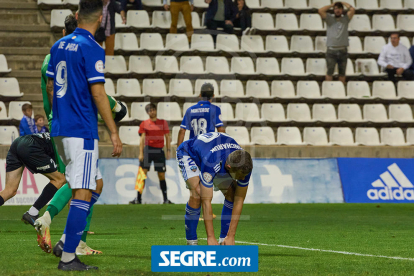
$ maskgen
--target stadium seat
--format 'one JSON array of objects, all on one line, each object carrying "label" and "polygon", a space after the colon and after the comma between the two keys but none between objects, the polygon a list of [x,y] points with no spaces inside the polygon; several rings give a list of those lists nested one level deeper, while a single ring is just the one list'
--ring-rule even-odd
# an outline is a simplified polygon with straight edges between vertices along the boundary
[{"label": "stadium seat", "polygon": [[318,9],[328,5],[331,5],[331,1],[329,0],[309,0],[309,6],[310,8],[314,8]]},{"label": "stadium seat", "polygon": [[53,28],[62,28],[62,30],[65,26],[64,22],[67,15],[73,14],[71,10],[69,9],[53,9],[51,12],[50,27]]},{"label": "stadium seat", "polygon": [[404,14],[400,14],[398,15],[397,16],[397,29],[407,31],[414,31],[414,15]]},{"label": "stadium seat", "polygon": [[143,10],[129,10],[127,13],[127,25],[136,28],[147,28],[151,27],[149,16],[147,11]]},{"label": "stadium seat", "polygon": [[214,43],[213,38],[210,34],[194,34],[192,35],[191,44],[191,48],[192,50],[207,51],[215,51],[214,47]]},{"label": "stadium seat", "polygon": [[381,145],[379,138],[378,132],[376,128],[356,128],[356,143],[359,144],[369,146],[377,146]]},{"label": "stadium seat", "polygon": [[233,109],[230,103],[221,103],[217,102],[213,104],[221,108],[222,121],[234,121],[234,116]]},{"label": "stadium seat", "polygon": [[274,36],[272,35],[268,35],[266,38],[266,51],[271,52],[278,52],[276,53],[283,52],[290,52],[287,39],[286,36],[282,35],[278,35]]},{"label": "stadium seat", "polygon": [[14,126],[0,126],[0,144],[5,145],[11,145],[14,140],[18,137],[19,137],[19,130]]},{"label": "stadium seat", "polygon": [[363,112],[364,118],[366,121],[375,122],[385,122],[389,121],[385,107],[383,104],[365,104],[363,107]]},{"label": "stadium seat", "polygon": [[247,97],[260,98],[270,98],[270,90],[267,81],[259,80],[248,80],[246,84],[246,95]]},{"label": "stadium seat", "polygon": [[372,87],[372,95],[374,98],[389,99],[394,99],[398,96],[396,96],[396,91],[394,83],[391,81],[374,81]]},{"label": "stadium seat", "polygon": [[327,67],[326,60],[325,58],[308,58],[306,62],[306,72],[307,74],[311,74],[319,76],[325,76],[327,71]]},{"label": "stadium seat", "polygon": [[239,41],[237,35],[224,34],[220,34],[218,35],[217,36],[216,49],[230,52],[235,52],[240,51]]},{"label": "stadium seat", "polygon": [[395,23],[393,18],[392,15],[388,14],[374,14],[372,18],[372,28],[373,30],[386,31],[391,31],[395,30]]},{"label": "stadium seat", "polygon": [[246,121],[247,122],[251,122],[262,121],[260,117],[260,113],[258,107],[256,103],[237,103],[236,105],[235,112],[235,116],[236,120]]},{"label": "stadium seat", "polygon": [[319,146],[326,146],[331,145],[328,143],[328,139],[327,134],[324,128],[322,127],[305,127],[303,131],[303,139],[305,144]]},{"label": "stadium seat", "polygon": [[[404,8],[407,9],[414,9],[414,0],[404,0]],[[269,0],[271,1],[273,0]]]},{"label": "stadium seat", "polygon": [[347,127],[332,127],[331,129],[330,127],[330,132],[329,136],[330,144],[334,145],[347,146],[355,146],[354,137],[351,129]]},{"label": "stadium seat", "polygon": [[180,60],[180,64],[181,72],[191,74],[201,74],[205,72],[203,62],[200,56],[182,56]]},{"label": "stadium seat", "polygon": [[11,119],[19,120],[20,121],[23,117],[22,106],[25,104],[31,104],[30,102],[26,101],[11,101],[9,104],[9,116],[7,116]]},{"label": "stadium seat", "polygon": [[119,74],[123,74],[127,73],[126,61],[122,55],[117,55],[115,56],[105,56],[105,71],[106,73]]},{"label": "stadium seat", "polygon": [[119,135],[121,140],[123,144],[132,145],[138,145],[140,144],[139,127],[137,126],[120,126],[119,129]]},{"label": "stadium seat", "polygon": [[[120,14],[116,13],[115,14],[115,27],[116,29],[120,29],[128,27],[125,23],[124,25],[122,18]],[[76,0],[68,0],[65,2],[76,1],[77,3],[78,5],[78,1]]]},{"label": "stadium seat", "polygon": [[359,9],[372,10],[377,9],[379,8],[377,0],[356,0],[356,8]]},{"label": "stadium seat", "polygon": [[163,79],[144,79],[143,82],[143,94],[149,96],[162,97],[167,96],[167,93],[164,81]]},{"label": "stadium seat", "polygon": [[295,75],[305,75],[305,72],[303,63],[301,58],[282,58],[281,69],[282,74]]},{"label": "stadium seat", "polygon": [[[172,145],[176,145],[177,144],[178,136],[180,129],[181,129],[180,126],[175,126],[172,128],[171,139],[172,139],[171,143]],[[188,130],[185,131],[184,141],[187,141],[189,139],[190,135],[190,131]]]},{"label": "stadium seat", "polygon": [[377,54],[381,53],[381,51],[383,47],[386,43],[384,37],[376,36],[366,36],[364,39],[364,51],[368,53],[373,53]]},{"label": "stadium seat", "polygon": [[272,83],[272,91],[271,95],[274,97],[283,98],[294,98],[296,97],[294,85],[293,85],[292,81],[282,81],[274,80]]},{"label": "stadium seat", "polygon": [[142,121],[147,120],[149,117],[145,109],[145,107],[151,102],[133,102],[131,105],[131,119],[135,120],[134,119]]},{"label": "stadium seat", "polygon": [[394,10],[403,9],[403,7],[402,0],[380,0],[380,7],[381,9],[385,9]]},{"label": "stadium seat", "polygon": [[223,98],[225,96],[234,98],[238,98],[245,97],[243,85],[240,80],[222,80],[220,85],[220,89],[221,95]]},{"label": "stadium seat", "polygon": [[215,97],[221,97],[219,87],[216,80],[212,79],[197,79],[195,83],[195,96],[196,96],[200,95],[201,91],[201,88],[203,84],[208,83],[212,84],[214,88]]},{"label": "stadium seat", "polygon": [[353,30],[362,32],[366,32],[371,31],[371,23],[369,18],[368,15],[364,14],[355,14],[349,24],[349,31]]},{"label": "stadium seat", "polygon": [[157,33],[141,33],[140,38],[140,48],[142,49],[159,51],[157,50],[164,50],[164,46],[163,41],[161,34]]},{"label": "stadium seat", "polygon": [[20,89],[18,81],[16,78],[0,78],[0,94],[1,96],[10,97],[19,97],[24,95],[24,94],[20,92]]},{"label": "stadium seat", "polygon": [[353,98],[367,98],[371,97],[370,89],[369,84],[365,81],[348,81],[347,84],[347,96]]},{"label": "stadium seat", "polygon": [[37,5],[61,5],[63,4],[62,0],[37,0]]},{"label": "stadium seat", "polygon": [[275,145],[276,143],[275,139],[275,135],[272,128],[270,127],[252,127],[251,130],[251,142],[252,144],[263,145]]},{"label": "stadium seat", "polygon": [[319,14],[315,13],[313,14],[301,14],[300,19],[300,27],[301,29],[315,31],[324,30],[323,23],[322,25],[322,20]]},{"label": "stadium seat", "polygon": [[259,35],[243,35],[241,39],[241,50],[243,51],[260,53],[265,51],[264,48],[264,43],[262,37]]},{"label": "stadium seat", "polygon": [[214,57],[208,56],[206,59],[206,73],[221,74],[229,74],[230,72],[228,61],[226,57],[220,57],[216,56]]},{"label": "stadium seat", "polygon": [[155,27],[166,29],[170,29],[171,23],[171,13],[166,11],[153,11],[152,16],[152,25]]},{"label": "stadium seat", "polygon": [[338,120],[337,117],[335,107],[331,104],[314,104],[312,108],[312,113],[313,117],[312,118],[317,121],[326,122],[335,122]]},{"label": "stadium seat", "polygon": [[325,97],[333,99],[347,98],[345,91],[345,88],[342,82],[340,81],[324,81],[322,84],[322,97]]},{"label": "stadium seat", "polygon": [[285,0],[285,8],[300,9],[308,9],[307,1],[305,0]]},{"label": "stadium seat", "polygon": [[276,75],[280,74],[280,71],[278,62],[276,58],[260,58],[260,57],[256,59],[256,70],[258,74],[272,75]]},{"label": "stadium seat", "polygon": [[[348,76],[357,75],[361,75],[357,73],[355,73],[354,66],[354,65],[350,58],[347,59],[346,75]],[[337,66],[336,64],[335,70],[336,74],[338,72],[337,67]]]},{"label": "stadium seat", "polygon": [[189,44],[187,36],[184,34],[173,34],[169,33],[171,34],[167,34],[166,39],[166,47],[164,48],[178,51],[188,51],[189,49]]},{"label": "stadium seat", "polygon": [[315,51],[317,52],[321,52],[325,53],[327,51],[327,47],[326,42],[327,44],[327,40],[326,36],[316,36],[315,41]]},{"label": "stadium seat", "polygon": [[0,120],[3,120],[8,119],[7,113],[7,109],[4,103],[5,102],[0,102]]},{"label": "stadium seat", "polygon": [[398,97],[403,98],[411,99],[414,98],[414,81],[399,81],[398,84]]},{"label": "stadium seat", "polygon": [[104,88],[107,95],[115,97],[116,96],[117,96],[115,91],[115,87],[112,79],[108,78],[105,78],[105,81]]},{"label": "stadium seat", "polygon": [[391,121],[402,122],[413,122],[413,115],[412,110],[409,104],[390,104],[389,107],[389,118]]},{"label": "stadium seat", "polygon": [[287,120],[290,120],[300,122],[304,122],[313,121],[311,118],[311,114],[309,106],[305,103],[289,103],[287,107]]},{"label": "stadium seat", "polygon": [[277,13],[276,16],[276,29],[287,30],[297,30],[299,29],[298,24],[298,22],[295,14],[291,13]]},{"label": "stadium seat", "polygon": [[246,0],[245,2],[247,6],[251,9],[256,9],[261,8],[260,3],[260,1],[258,0]]},{"label": "stadium seat", "polygon": [[360,72],[364,75],[372,76],[370,75],[380,75],[378,65],[376,60],[374,59],[356,59],[355,64],[356,68],[356,72]]},{"label": "stadium seat", "polygon": [[[407,128],[406,135],[406,140],[408,145],[414,145],[414,128]],[[1,138],[1,134],[0,136]]]},{"label": "stadium seat", "polygon": [[193,102],[185,102],[183,106],[183,117],[188,109],[189,108],[192,106],[193,106],[197,103]]},{"label": "stadium seat", "polygon": [[231,60],[231,72],[233,73],[250,75],[253,74],[255,74],[255,71],[253,61],[250,57],[233,57]]},{"label": "stadium seat", "polygon": [[159,102],[157,106],[157,115],[159,119],[163,119],[169,121],[181,121],[182,119],[181,111],[180,107],[177,102]]},{"label": "stadium seat", "polygon": [[283,0],[261,0],[261,5],[263,8],[278,9],[283,9],[284,7]]},{"label": "stadium seat", "polygon": [[129,59],[129,68],[131,72],[138,73],[152,73],[153,71],[152,62],[150,57],[148,56],[135,56],[131,55]]},{"label": "stadium seat", "polygon": [[137,97],[142,96],[141,91],[140,84],[137,79],[118,79],[117,82],[117,86],[118,96],[133,97]]},{"label": "stadium seat", "polygon": [[241,145],[249,145],[251,144],[250,141],[249,133],[246,127],[240,126],[230,126],[226,127],[226,133],[236,140],[237,143]]},{"label": "stadium seat", "polygon": [[348,38],[349,44],[348,48],[348,52],[354,54],[358,53],[362,53],[364,52],[362,47],[362,43],[360,38],[356,36],[349,36]]},{"label": "stadium seat", "polygon": [[297,84],[297,95],[298,97],[309,98],[319,98],[321,97],[319,84],[318,83],[317,81],[298,81]]},{"label": "stadium seat", "polygon": [[197,8],[208,8],[209,5],[206,2],[205,4],[205,0],[194,0],[194,6]]},{"label": "stadium seat", "polygon": [[263,103],[261,106],[261,116],[263,120],[266,120],[272,122],[277,122],[286,121],[286,118],[284,109],[281,103]]},{"label": "stadium seat", "polygon": [[162,7],[162,1],[160,0],[142,0],[142,4],[146,6],[153,7]]},{"label": "stadium seat", "polygon": [[11,69],[9,68],[8,67],[7,61],[5,55],[1,54],[0,55],[0,73],[7,73],[11,72]]},{"label": "stadium seat", "polygon": [[[204,27],[201,27],[200,17],[198,13],[193,11],[191,14],[192,16],[192,24],[194,29],[201,29]],[[182,15],[182,14],[181,12],[180,15],[180,19]]]},{"label": "stadium seat", "polygon": [[173,73],[179,73],[178,64],[177,58],[174,56],[156,56],[155,59],[155,70],[156,72]]},{"label": "stadium seat", "polygon": [[194,97],[193,88],[191,81],[188,79],[171,79],[169,83],[169,95],[173,95],[181,97]]},{"label": "stadium seat", "polygon": [[253,13],[252,16],[252,27],[253,27],[260,30],[273,30],[275,29],[274,20],[271,14],[269,13]]},{"label": "stadium seat", "polygon": [[117,50],[131,51],[135,51],[139,50],[137,38],[135,34],[133,33],[116,33],[115,36],[115,45],[114,49]]},{"label": "stadium seat", "polygon": [[310,53],[314,52],[314,49],[313,42],[310,36],[292,35],[291,40],[291,45],[290,50],[296,52],[306,53]]},{"label": "stadium seat", "polygon": [[299,128],[295,127],[279,127],[277,130],[277,144],[282,145],[303,145],[302,138]]},{"label": "stadium seat", "polygon": [[358,104],[339,104],[338,109],[338,118],[340,121],[355,122],[363,122],[361,110]]},{"label": "stadium seat", "polygon": [[404,134],[401,128],[397,127],[392,127],[394,128],[382,128],[380,131],[381,143],[385,145],[394,146],[406,146],[407,144],[405,141]]}]

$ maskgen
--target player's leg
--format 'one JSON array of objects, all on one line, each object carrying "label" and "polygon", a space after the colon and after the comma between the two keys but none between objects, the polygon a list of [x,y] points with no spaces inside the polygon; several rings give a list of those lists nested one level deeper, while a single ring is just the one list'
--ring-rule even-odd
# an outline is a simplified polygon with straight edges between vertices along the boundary
[{"label": "player's leg", "polygon": [[229,228],[230,225],[233,208],[235,189],[234,185],[230,185],[230,187],[226,190],[222,190],[222,192],[225,197],[224,203],[221,216],[221,230],[219,240],[219,244],[221,244],[224,240],[227,235]]},{"label": "player's leg", "polygon": [[0,206],[1,206],[8,200],[16,195],[19,185],[24,168],[22,165],[21,167],[16,169],[12,171],[7,171],[6,174],[6,182],[5,189],[1,191],[0,192]]}]

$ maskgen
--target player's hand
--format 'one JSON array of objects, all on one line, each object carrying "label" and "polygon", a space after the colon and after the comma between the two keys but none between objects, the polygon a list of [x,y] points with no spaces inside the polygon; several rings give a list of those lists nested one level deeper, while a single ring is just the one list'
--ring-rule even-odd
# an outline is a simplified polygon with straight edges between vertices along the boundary
[{"label": "player's hand", "polygon": [[167,12],[168,11],[170,7],[168,6],[170,5],[166,4],[165,3],[164,8]]},{"label": "player's hand", "polygon": [[226,237],[222,243],[222,245],[235,245],[235,239],[233,235],[233,237],[229,236],[226,236]]},{"label": "player's hand", "polygon": [[111,136],[111,141],[113,145],[113,150],[112,157],[120,157],[120,156],[122,152],[122,143],[119,137],[118,133],[112,133]]},{"label": "player's hand", "polygon": [[209,245],[219,245],[217,239],[215,237],[211,237],[207,239],[208,246]]},{"label": "player's hand", "polygon": [[138,158],[140,162],[143,162],[144,158],[144,155],[140,153],[139,156],[139,158]]}]

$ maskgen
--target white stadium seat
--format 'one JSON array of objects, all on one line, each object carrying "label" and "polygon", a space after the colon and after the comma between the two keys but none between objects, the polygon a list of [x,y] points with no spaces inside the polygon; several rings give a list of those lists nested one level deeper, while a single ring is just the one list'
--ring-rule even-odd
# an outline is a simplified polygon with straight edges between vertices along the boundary
[{"label": "white stadium seat", "polygon": [[37,0],[37,4],[40,5],[40,4],[49,5],[61,5],[63,4],[62,0]]},{"label": "white stadium seat", "polygon": [[115,87],[112,79],[108,78],[105,78],[105,82],[104,87],[106,94],[110,96],[117,96],[115,91]]},{"label": "white stadium seat", "polygon": [[356,7],[357,9],[361,9],[372,10],[377,9],[379,8],[377,0],[356,0]]},{"label": "white stadium seat", "polygon": [[145,108],[150,102],[133,102],[131,105],[131,119],[135,119],[143,121],[148,119],[149,117],[149,116],[146,111]]},{"label": "white stadium seat", "polygon": [[326,146],[331,145],[328,143],[328,139],[327,134],[324,128],[322,127],[305,127],[303,133],[304,143],[309,145]]},{"label": "white stadium seat", "polygon": [[228,61],[226,57],[214,57],[208,56],[206,60],[206,73],[221,74],[229,74],[230,72]]},{"label": "white stadium seat", "polygon": [[236,105],[235,112],[235,116],[236,120],[240,120],[244,121],[249,122],[261,121],[260,114],[258,107],[256,103],[237,103]]},{"label": "white stadium seat", "polygon": [[314,104],[312,108],[312,110],[313,120],[317,121],[328,122],[334,122],[338,120],[337,117],[335,107],[331,104]]},{"label": "white stadium seat", "polygon": [[105,72],[107,73],[118,74],[122,74],[127,73],[126,61],[122,55],[117,55],[115,56],[105,56]]},{"label": "white stadium seat", "polygon": [[256,59],[256,70],[258,74],[272,75],[276,75],[280,74],[280,71],[278,62],[276,58],[272,58],[260,57]]},{"label": "white stadium seat", "polygon": [[293,75],[305,75],[304,65],[301,58],[282,58],[281,68],[281,72],[284,74]]},{"label": "white stadium seat", "polygon": [[294,51],[304,53],[310,53],[314,52],[314,49],[313,42],[310,36],[292,35],[291,40],[291,48],[290,46],[291,51]]},{"label": "white stadium seat", "polygon": [[346,98],[345,88],[342,82],[340,81],[324,81],[322,84],[322,97],[333,98],[331,99],[340,98]]},{"label": "white stadium seat", "polygon": [[329,0],[309,0],[309,6],[310,8],[314,8],[318,9],[328,5],[331,5],[331,1]]},{"label": "white stadium seat", "polygon": [[383,9],[388,9],[392,10],[403,9],[403,7],[402,0],[380,0],[380,8]]},{"label": "white stadium seat", "polygon": [[238,98],[245,97],[243,85],[240,80],[222,80],[220,86],[221,97],[227,96],[228,97]]},{"label": "white stadium seat", "polygon": [[73,14],[71,10],[69,9],[53,9],[51,12],[50,27],[52,28],[56,27],[61,28],[63,29],[65,26],[64,22],[67,15]]},{"label": "white stadium seat", "polygon": [[151,26],[149,16],[147,11],[143,10],[129,10],[127,13],[127,25],[136,28],[148,28]]},{"label": "white stadium seat", "polygon": [[326,42],[327,44],[327,40],[326,36],[316,36],[315,41],[315,51],[318,52],[324,52],[324,54],[327,50],[327,47]]},{"label": "white stadium seat", "polygon": [[248,75],[255,74],[255,71],[253,61],[250,57],[233,57],[231,60],[231,72],[240,74],[244,74]]},{"label": "white stadium seat", "polygon": [[381,145],[378,132],[377,129],[373,128],[356,128],[356,143],[359,144],[369,146],[377,146]]},{"label": "white stadium seat", "polygon": [[261,8],[260,3],[260,1],[258,0],[247,0],[245,1],[247,6],[251,9],[254,9]]},{"label": "white stadium seat", "polygon": [[410,145],[414,145],[414,128],[407,128],[406,134],[407,144]]},{"label": "white stadium seat", "polygon": [[274,80],[272,83],[272,91],[271,95],[274,97],[283,98],[294,98],[296,97],[294,85],[293,85],[292,81],[283,81]]},{"label": "white stadium seat", "polygon": [[259,35],[243,35],[241,39],[241,49],[242,51],[253,52],[258,52],[256,53],[264,52],[264,43],[262,37]]},{"label": "white stadium seat", "polygon": [[115,45],[114,49],[117,50],[131,51],[135,51],[139,50],[137,38],[135,34],[133,33],[116,33],[115,36]]},{"label": "white stadium seat", "polygon": [[198,8],[208,8],[209,5],[206,2],[205,4],[205,0],[194,0],[194,6]]},{"label": "white stadium seat", "polygon": [[132,145],[138,145],[140,144],[139,127],[137,126],[120,126],[119,131],[119,135],[121,140],[123,144]]},{"label": "white stadium seat", "polygon": [[390,104],[389,107],[389,118],[391,121],[404,122],[412,122],[413,120],[413,115],[412,110],[409,104]]},{"label": "white stadium seat", "polygon": [[371,97],[370,89],[369,84],[365,81],[348,81],[347,84],[347,96],[353,98],[367,98]]},{"label": "white stadium seat", "polygon": [[354,137],[351,129],[347,127],[331,127],[330,130],[329,138],[330,144],[334,145],[347,146],[355,146]]},{"label": "white stadium seat", "polygon": [[278,9],[284,8],[283,0],[261,0],[261,5],[263,8]]},{"label": "white stadium seat", "polygon": [[161,34],[157,33],[141,33],[140,38],[140,45],[141,49],[152,50],[164,50],[164,46],[163,41]]},{"label": "white stadium seat", "polygon": [[160,0],[142,0],[142,4],[146,6],[155,7],[162,7],[162,1]]},{"label": "white stadium seat", "polygon": [[305,0],[285,0],[285,6],[286,8],[301,9],[306,9],[308,8],[307,1]]},{"label": "white stadium seat", "polygon": [[356,59],[355,64],[356,68],[356,72],[359,72],[363,74],[364,75],[380,75],[378,65],[376,60],[374,59]]},{"label": "white stadium seat", "polygon": [[275,122],[286,121],[286,118],[284,109],[281,103],[263,103],[261,107],[261,115],[263,120],[266,120],[271,122]]},{"label": "white stadium seat", "polygon": [[5,145],[11,145],[14,140],[18,137],[19,137],[19,130],[14,126],[0,126],[0,144]]},{"label": "white stadium seat", "polygon": [[[194,29],[201,29],[200,17],[198,13],[193,11],[191,14],[192,18],[192,25]],[[180,19],[182,15],[182,14],[181,12],[180,15]]]},{"label": "white stadium seat", "polygon": [[270,127],[252,127],[251,130],[251,142],[252,144],[265,145],[274,145],[276,144],[274,130]]},{"label": "white stadium seat", "polygon": [[311,114],[309,106],[305,103],[289,103],[287,107],[287,120],[290,120],[300,122],[304,122],[313,121],[311,118]]},{"label": "white stadium seat", "polygon": [[413,94],[414,88],[414,81],[399,81],[398,84],[398,97],[405,98],[409,99],[414,98],[414,92]]},{"label": "white stadium seat", "polygon": [[214,51],[214,44],[213,37],[209,34],[194,34],[192,35],[191,44],[191,48],[192,50],[207,51]]},{"label": "white stadium seat", "polygon": [[153,11],[152,18],[152,25],[155,27],[166,29],[169,29],[171,25],[171,13],[166,11]]},{"label": "white stadium seat", "polygon": [[322,76],[326,75],[327,69],[326,59],[324,58],[308,58],[306,62],[306,73],[315,75]]},{"label": "white stadium seat", "polygon": [[269,13],[253,13],[252,16],[252,26],[257,29],[262,30],[271,30],[275,29],[274,20],[271,14]]},{"label": "white stadium seat", "polygon": [[220,92],[218,84],[216,80],[212,79],[197,79],[195,83],[195,96],[198,96],[201,92],[201,88],[203,84],[208,83],[212,84],[214,88],[215,97],[220,97]]},{"label": "white stadium seat", "polygon": [[[128,27],[127,25],[123,23],[123,21],[121,15],[117,13],[115,13],[115,27],[116,29],[120,29]],[[71,1],[76,1],[78,5],[78,1],[74,0],[68,0],[68,2]]]},{"label": "white stadium seat", "polygon": [[218,34],[217,37],[216,49],[230,52],[236,52],[240,50],[239,41],[237,35],[223,34]]},{"label": "white stadium seat", "polygon": [[349,30],[352,30],[366,32],[371,31],[371,22],[367,14],[355,14],[349,24]]},{"label": "white stadium seat", "polygon": [[7,73],[11,72],[11,70],[8,66],[6,58],[4,54],[0,54],[0,73]]},{"label": "white stadium seat", "polygon": [[414,31],[414,15],[404,14],[400,14],[398,15],[397,16],[397,29],[407,31]]},{"label": "white stadium seat", "polygon": [[362,47],[362,43],[360,38],[356,36],[349,36],[348,39],[349,43],[348,50],[349,53],[362,53],[364,52]]},{"label": "white stadium seat", "polygon": [[381,53],[383,47],[386,43],[384,37],[376,36],[366,36],[364,39],[364,51],[368,53],[373,53],[377,54]]},{"label": "white stadium seat", "polygon": [[392,127],[394,128],[382,128],[380,131],[381,143],[385,145],[394,146],[406,146],[407,144],[405,141],[404,134],[401,128],[397,127]]},{"label": "white stadium seat", "polygon": [[179,73],[178,64],[177,58],[174,56],[156,56],[155,59],[155,70],[156,72],[173,73]]},{"label": "white stadium seat", "polygon": [[372,87],[372,95],[374,98],[389,99],[394,99],[398,96],[396,96],[396,91],[394,83],[391,81],[374,81]]},{"label": "white stadium seat", "polygon": [[163,79],[144,79],[143,82],[143,94],[149,96],[162,97],[167,96],[167,93],[164,81]]},{"label": "white stadium seat", "polygon": [[[172,128],[171,139],[172,139],[171,143],[172,145],[176,145],[177,144],[178,136],[180,129],[181,129],[180,126],[175,126]],[[190,131],[188,130],[185,131],[184,141],[186,141],[188,140],[190,135]]]},{"label": "white stadium seat", "polygon": [[261,80],[248,80],[246,84],[246,95],[247,97],[260,98],[270,98],[270,90],[267,81]]},{"label": "white stadium seat", "polygon": [[8,119],[7,110],[6,106],[5,106],[4,102],[0,102],[0,120],[3,120]]},{"label": "white stadium seat", "polygon": [[301,14],[300,19],[300,28],[302,29],[316,31],[320,30],[324,30],[321,17],[320,16],[318,13],[313,13],[315,14]]},{"label": "white stadium seat", "polygon": [[0,78],[0,95],[2,96],[9,97],[7,96],[14,97],[18,97],[23,96],[23,93],[20,92],[20,89],[18,81],[16,78]]},{"label": "white stadium seat", "polygon": [[317,81],[298,81],[297,84],[297,89],[296,89],[298,98],[299,97],[308,98],[319,98],[321,97],[319,84],[318,83]]},{"label": "white stadium seat", "polygon": [[266,38],[266,51],[271,52],[269,51],[276,52],[290,52],[287,39],[286,36],[282,35],[278,35],[272,36],[274,35],[268,35]]},{"label": "white stadium seat", "polygon": [[177,102],[159,102],[157,106],[157,114],[158,118],[163,119],[169,121],[181,121],[182,119],[181,111],[180,107]]},{"label": "white stadium seat", "polygon": [[299,128],[295,127],[279,127],[277,131],[277,144],[282,145],[303,145],[302,138]]},{"label": "white stadium seat", "polygon": [[181,72],[191,74],[201,74],[205,72],[203,62],[200,56],[182,56],[180,60],[180,64]]},{"label": "white stadium seat", "polygon": [[374,14],[372,18],[372,28],[373,30],[386,31],[391,31],[395,30],[395,24],[393,16],[389,14]]},{"label": "white stadium seat", "polygon": [[234,121],[234,116],[233,109],[230,103],[215,103],[213,104],[221,108],[222,121]]},{"label": "white stadium seat", "polygon": [[171,79],[169,83],[169,95],[173,95],[181,97],[194,97],[193,88],[191,81],[188,79]]},{"label": "white stadium seat", "polygon": [[[414,9],[414,0],[404,0],[404,8],[409,9]],[[269,0],[271,1],[273,0]]]},{"label": "white stadium seat", "polygon": [[193,106],[197,103],[193,102],[185,102],[183,106],[183,115],[185,115],[185,114],[189,107],[190,108],[192,106]]},{"label": "white stadium seat", "polygon": [[22,106],[25,104],[31,104],[30,102],[26,101],[11,101],[9,104],[9,116],[7,116],[11,119],[19,120],[20,121],[23,117]]},{"label": "white stadium seat", "polygon": [[238,144],[243,145],[247,145],[251,144],[250,141],[249,133],[246,127],[240,126],[230,126],[226,127],[226,133],[232,137]]},{"label": "white stadium seat", "polygon": [[187,51],[190,49],[188,39],[186,35],[184,34],[167,34],[166,39],[166,49],[169,49],[177,51]]},{"label": "white stadium seat", "polygon": [[137,97],[142,96],[141,91],[140,84],[137,79],[118,79],[117,82],[117,86],[118,96],[135,97]]},{"label": "white stadium seat", "polygon": [[297,30],[299,29],[298,24],[298,22],[295,14],[291,13],[277,13],[276,16],[276,29],[289,30]]},{"label": "white stadium seat", "polygon": [[338,109],[338,118],[340,121],[355,122],[361,122],[363,121],[362,117],[362,113],[360,108],[358,104],[339,104]]},{"label": "white stadium seat", "polygon": [[150,57],[148,56],[137,56],[131,55],[129,59],[129,68],[131,72],[138,73],[152,73],[153,71],[152,62]]},{"label": "white stadium seat", "polygon": [[389,121],[385,107],[383,104],[365,104],[363,107],[363,112],[364,118],[366,121],[375,122],[385,122]]}]

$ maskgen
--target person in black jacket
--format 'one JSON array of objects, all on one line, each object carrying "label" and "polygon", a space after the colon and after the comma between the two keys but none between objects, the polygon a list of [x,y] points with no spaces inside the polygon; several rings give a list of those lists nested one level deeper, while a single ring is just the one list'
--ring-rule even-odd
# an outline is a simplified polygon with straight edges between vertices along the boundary
[{"label": "person in black jacket", "polygon": [[[218,28],[223,28],[225,33],[232,34],[233,32],[233,21],[236,19],[237,11],[236,7],[232,1],[233,0],[205,0],[206,3],[209,4],[205,17],[205,25],[207,29],[215,31]],[[216,38],[216,34],[213,34],[214,39]]]},{"label": "person in black jacket", "polygon": [[251,34],[252,21],[251,18],[251,11],[247,5],[246,6],[245,0],[235,0],[234,4],[237,10],[236,18],[233,22],[234,27],[236,27],[241,28],[244,35],[247,34]]},{"label": "person in black jacket", "polygon": [[133,4],[133,10],[143,10],[142,1],[143,0],[117,0],[120,2],[122,10],[125,11],[128,3]]}]

